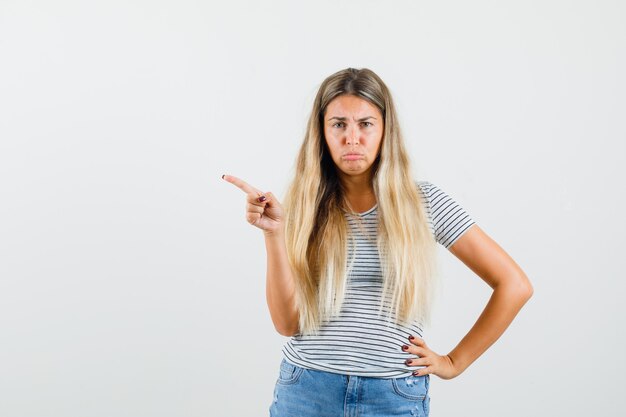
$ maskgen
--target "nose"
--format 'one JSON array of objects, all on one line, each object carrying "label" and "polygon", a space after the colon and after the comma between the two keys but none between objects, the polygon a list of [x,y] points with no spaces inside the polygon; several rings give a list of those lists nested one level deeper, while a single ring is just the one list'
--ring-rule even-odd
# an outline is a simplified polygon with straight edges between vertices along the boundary
[{"label": "nose", "polygon": [[347,130],[346,133],[346,141],[347,145],[352,145],[350,144],[358,145],[359,143],[359,138],[358,140],[359,133],[358,129],[356,127],[352,127],[352,128]]}]

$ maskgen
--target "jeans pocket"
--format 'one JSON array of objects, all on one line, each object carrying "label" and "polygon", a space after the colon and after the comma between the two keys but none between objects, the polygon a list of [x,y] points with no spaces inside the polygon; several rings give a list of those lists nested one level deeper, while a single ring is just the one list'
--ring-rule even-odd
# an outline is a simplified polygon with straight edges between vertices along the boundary
[{"label": "jeans pocket", "polygon": [[279,384],[287,385],[296,383],[299,379],[301,375],[304,370],[304,368],[289,363],[284,358],[281,362],[279,376],[277,382]]},{"label": "jeans pocket", "polygon": [[403,397],[412,400],[424,400],[428,397],[429,383],[430,375],[426,375],[422,376],[411,376],[391,379],[394,392]]}]

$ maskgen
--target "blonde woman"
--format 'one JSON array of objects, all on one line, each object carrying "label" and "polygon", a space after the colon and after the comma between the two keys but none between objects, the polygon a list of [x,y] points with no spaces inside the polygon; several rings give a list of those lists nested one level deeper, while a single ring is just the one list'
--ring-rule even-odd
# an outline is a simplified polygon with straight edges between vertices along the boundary
[{"label": "blonde woman", "polygon": [[[499,338],[534,291],[528,279],[516,262],[474,222],[462,207],[434,183],[414,179],[390,91],[372,70],[348,68],[326,78],[319,88],[308,123],[306,134],[297,158],[296,171],[282,206],[275,194],[261,191],[238,178],[227,174],[222,177],[247,193],[247,221],[264,232],[267,255],[267,301],[274,327],[282,335],[291,337],[282,348],[283,356],[269,412],[271,417],[378,416],[429,416],[429,381],[431,373],[445,380],[458,376]],[[435,257],[437,243],[445,247],[488,284],[494,291],[484,310],[470,331],[448,354],[441,355],[431,349],[424,339],[423,330],[428,323],[437,272]]]}]

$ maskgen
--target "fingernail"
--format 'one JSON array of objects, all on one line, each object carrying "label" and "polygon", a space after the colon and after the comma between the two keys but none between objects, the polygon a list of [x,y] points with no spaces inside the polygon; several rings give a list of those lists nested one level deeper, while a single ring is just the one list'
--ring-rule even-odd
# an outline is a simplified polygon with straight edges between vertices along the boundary
[{"label": "fingernail", "polygon": [[258,198],[258,201],[262,202],[266,200],[266,197],[264,196],[262,196]]},{"label": "fingernail", "polygon": [[403,345],[402,348],[403,352],[404,351],[408,350],[409,347],[407,345]]},{"label": "fingernail", "polygon": [[224,173],[221,177],[223,180],[225,175],[225,174]]},{"label": "fingernail", "polygon": [[410,365],[412,361],[409,359],[408,358],[405,362],[406,365]]},{"label": "fingernail", "polygon": [[415,371],[411,374],[414,376],[418,376],[418,371]]},{"label": "fingernail", "polygon": [[409,340],[413,341],[415,339],[414,336],[410,335],[409,338]]}]

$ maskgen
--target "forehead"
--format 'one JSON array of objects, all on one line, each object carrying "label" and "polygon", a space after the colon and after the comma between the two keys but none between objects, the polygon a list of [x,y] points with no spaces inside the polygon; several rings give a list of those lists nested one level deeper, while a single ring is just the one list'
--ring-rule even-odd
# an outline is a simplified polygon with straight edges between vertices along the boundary
[{"label": "forehead", "polygon": [[340,117],[350,116],[357,117],[366,117],[364,116],[380,117],[381,114],[377,107],[363,98],[352,95],[340,95],[332,100],[327,106],[325,114],[329,117],[337,116]]}]

